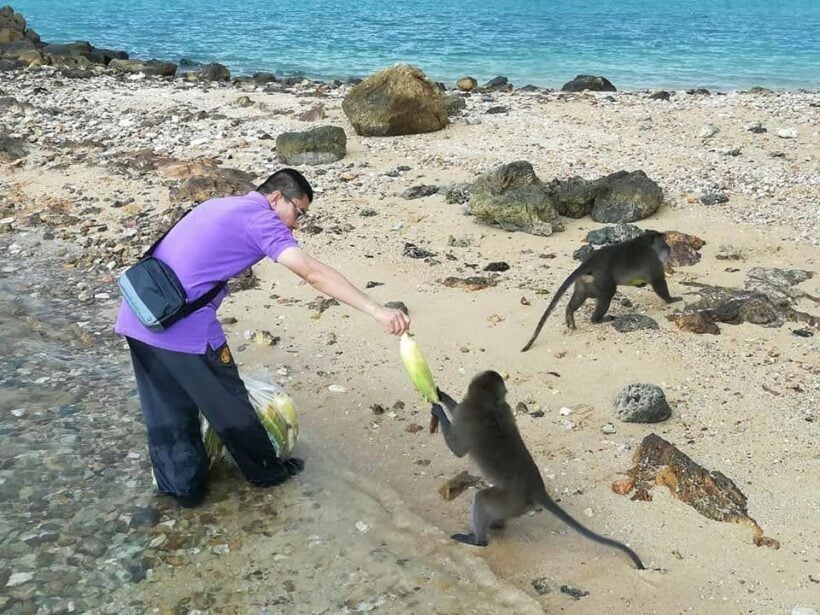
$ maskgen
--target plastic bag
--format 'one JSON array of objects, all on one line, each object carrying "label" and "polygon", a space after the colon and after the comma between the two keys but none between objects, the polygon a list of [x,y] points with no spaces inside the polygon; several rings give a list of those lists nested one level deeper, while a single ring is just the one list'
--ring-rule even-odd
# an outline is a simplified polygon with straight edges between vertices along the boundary
[{"label": "plastic bag", "polygon": [[[274,383],[243,376],[242,379],[246,387],[251,404],[266,431],[278,457],[287,460],[295,447],[298,435],[298,414],[293,400],[280,386]],[[211,466],[221,458],[226,457],[233,463],[221,440],[205,418],[201,415],[201,427],[205,446]]]}]

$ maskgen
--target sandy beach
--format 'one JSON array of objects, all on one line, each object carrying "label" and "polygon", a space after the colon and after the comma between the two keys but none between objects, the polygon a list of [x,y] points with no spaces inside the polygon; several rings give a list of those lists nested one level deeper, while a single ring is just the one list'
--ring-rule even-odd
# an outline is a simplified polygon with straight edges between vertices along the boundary
[{"label": "sandy beach", "polygon": [[[568,93],[550,91],[473,93],[443,131],[397,137],[359,137],[340,107],[349,86],[203,83],[109,75],[74,80],[48,68],[4,73],[0,86],[0,126],[25,149],[0,161],[0,220],[8,259],[21,266],[12,276],[25,276],[25,250],[49,257],[88,282],[72,292],[83,307],[113,321],[117,300],[114,278],[171,219],[162,214],[192,203],[174,197],[188,162],[241,170],[260,180],[281,166],[273,145],[278,134],[326,125],[341,126],[347,135],[347,156],[335,163],[298,167],[318,189],[308,230],[297,235],[304,248],[343,273],[381,302],[403,301],[439,387],[459,398],[476,372],[492,368],[504,374],[517,421],[553,497],[570,513],[594,530],[627,543],[641,555],[649,570],[637,572],[618,554],[577,536],[547,513],[525,514],[480,550],[451,543],[449,534],[465,530],[473,488],[452,501],[442,499],[438,486],[471,464],[449,453],[440,435],[427,433],[428,408],[412,387],[399,361],[398,341],[346,306],[313,304],[318,293],[272,262],[255,266],[256,286],[231,293],[219,313],[241,370],[265,370],[292,394],[301,414],[300,450],[308,469],[293,484],[253,497],[236,474],[220,476],[203,514],[215,515],[235,544],[227,560],[208,550],[178,566],[172,553],[158,555],[147,579],[118,588],[96,612],[201,612],[628,613],[789,613],[797,607],[820,609],[820,459],[817,448],[820,375],[817,329],[794,321],[775,327],[719,323],[719,336],[683,332],[665,317],[683,305],[667,306],[648,289],[620,288],[610,314],[640,313],[656,320],[658,328],[624,333],[590,322],[591,304],[577,312],[578,330],[565,329],[562,301],[531,351],[519,353],[554,290],[578,264],[572,257],[589,231],[604,226],[588,218],[564,218],[565,230],[544,237],[482,225],[439,193],[411,200],[401,195],[408,187],[465,183],[502,164],[526,159],[543,181],[642,170],[664,190],[663,206],[636,226],[687,233],[705,241],[698,264],[673,268],[668,286],[688,304],[699,298],[692,283],[742,288],[750,268],[804,269],[815,276],[800,283],[793,308],[817,317],[820,285],[820,93],[808,92],[673,93],[669,101],[649,99],[650,92]],[[708,519],[658,485],[647,503],[614,493],[609,486],[632,467],[632,452],[649,433],[658,433],[702,466],[729,476],[748,498],[748,513],[782,548],[755,547],[749,528]],[[668,420],[652,425],[620,422],[614,415],[614,398],[632,382],[662,386],[673,412]],[[248,528],[264,526],[264,505],[281,506],[305,536],[320,536],[323,556],[300,548],[280,560],[285,529],[272,521],[268,532],[255,534]],[[291,603],[264,602],[274,595],[250,576],[252,569],[287,572],[299,582]],[[307,579],[332,552],[360,563],[362,579],[346,579],[343,559],[313,583]],[[143,457],[134,489],[151,499],[143,435],[136,434],[130,448]],[[495,284],[475,292],[442,284],[446,277],[490,276]],[[377,565],[361,541],[381,545],[411,563]],[[214,601],[198,606],[192,596],[219,578]],[[8,586],[3,605],[19,613],[25,600]],[[426,260],[405,256],[407,242],[434,253]],[[101,339],[127,356],[123,344],[99,325]],[[729,200],[706,206],[700,197],[716,190]],[[163,504],[163,521],[192,518]],[[272,346],[253,342],[260,330],[280,339]],[[321,105],[318,120],[302,121],[298,114]],[[126,405],[136,427],[140,420],[135,395]],[[503,260],[510,268],[490,275],[484,266]],[[377,604],[363,587],[378,587],[385,599]]]}]

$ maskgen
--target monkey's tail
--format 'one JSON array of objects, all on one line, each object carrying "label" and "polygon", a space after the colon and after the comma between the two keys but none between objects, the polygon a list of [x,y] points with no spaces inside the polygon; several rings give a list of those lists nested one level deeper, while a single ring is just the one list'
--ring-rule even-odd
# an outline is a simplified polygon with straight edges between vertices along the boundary
[{"label": "monkey's tail", "polygon": [[586,537],[599,543],[607,545],[618,549],[625,553],[634,563],[638,569],[642,570],[646,569],[639,556],[631,549],[619,541],[602,536],[588,529],[577,521],[565,511],[548,496],[544,494],[537,499],[537,503],[551,512],[571,527]]},{"label": "monkey's tail", "polygon": [[562,296],[567,290],[583,272],[585,262],[569,275],[556,292],[550,303],[542,315],[538,323],[532,336],[525,346],[520,350],[525,353],[532,345],[540,333],[546,320]]}]

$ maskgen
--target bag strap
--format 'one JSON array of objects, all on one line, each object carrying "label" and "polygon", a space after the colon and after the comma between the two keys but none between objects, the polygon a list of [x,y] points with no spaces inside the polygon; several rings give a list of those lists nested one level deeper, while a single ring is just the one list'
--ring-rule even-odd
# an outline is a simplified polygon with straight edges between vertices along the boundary
[{"label": "bag strap", "polygon": [[191,303],[186,303],[185,307],[180,311],[185,317],[200,309],[213,300],[222,289],[226,286],[226,282],[223,281],[218,283],[206,293]]},{"label": "bag strap", "polygon": [[149,257],[155,250],[159,244],[168,234],[187,214],[191,212],[193,208],[190,208],[183,212],[182,216],[163,233],[145,252],[142,257],[143,259]]},{"label": "bag strap", "polygon": [[[226,281],[221,281],[208,291],[193,302],[187,303],[181,311],[183,318],[202,308],[213,300],[225,287],[227,283]],[[150,257],[159,244],[178,223],[187,215],[191,212],[193,208],[189,208],[183,212],[179,219],[164,232],[146,251],[143,255],[143,259]]]}]

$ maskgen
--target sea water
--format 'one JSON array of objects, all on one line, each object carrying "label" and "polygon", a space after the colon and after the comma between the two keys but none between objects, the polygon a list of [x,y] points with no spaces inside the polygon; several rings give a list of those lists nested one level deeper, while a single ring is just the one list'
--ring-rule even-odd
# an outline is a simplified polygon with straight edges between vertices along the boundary
[{"label": "sea water", "polygon": [[322,79],[361,77],[396,62],[415,63],[433,79],[451,83],[461,76],[470,75],[481,81],[504,74],[517,86],[528,84],[557,88],[578,74],[606,75],[619,89],[694,87],[733,89],[760,86],[791,89],[820,87],[820,0],[396,0],[360,0],[348,4],[334,0],[180,0],[173,2],[165,0],[14,0],[13,7],[27,18],[28,22],[47,42],[89,41],[96,46],[126,50],[135,58],[225,63],[235,75],[263,70]]}]

